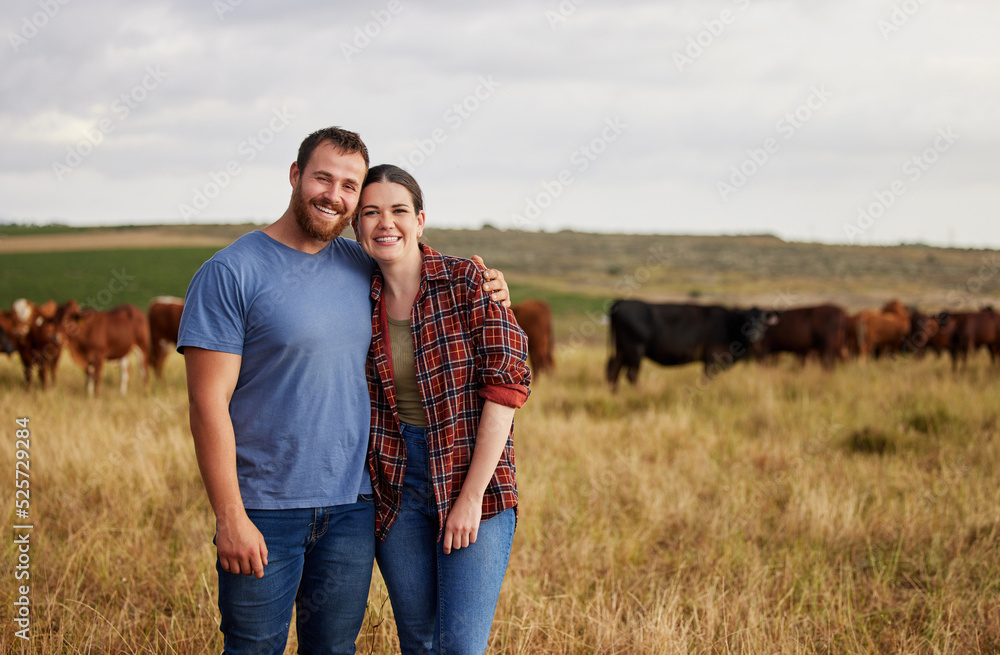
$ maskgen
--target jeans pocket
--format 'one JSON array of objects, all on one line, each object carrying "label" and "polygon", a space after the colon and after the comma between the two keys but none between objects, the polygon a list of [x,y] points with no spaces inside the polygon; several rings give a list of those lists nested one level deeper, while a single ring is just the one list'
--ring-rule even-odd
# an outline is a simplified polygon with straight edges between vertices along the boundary
[{"label": "jeans pocket", "polygon": [[358,494],[358,502],[362,502],[370,504],[374,504],[375,500],[373,492],[372,494]]}]

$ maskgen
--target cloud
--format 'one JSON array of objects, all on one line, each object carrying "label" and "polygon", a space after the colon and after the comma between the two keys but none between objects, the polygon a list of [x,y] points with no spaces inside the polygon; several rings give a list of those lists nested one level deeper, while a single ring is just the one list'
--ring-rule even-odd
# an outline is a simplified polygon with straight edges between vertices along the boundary
[{"label": "cloud", "polygon": [[[575,179],[531,227],[613,229],[637,232],[712,231],[770,232],[789,237],[845,241],[843,224],[933,141],[939,129],[951,128],[960,136],[863,237],[892,242],[924,238],[1000,247],[1000,228],[983,228],[1000,196],[990,178],[997,137],[1000,58],[984,25],[996,24],[1000,8],[984,2],[800,2],[764,0],[599,3],[593,0],[521,1],[499,5],[374,0],[364,3],[253,3],[242,0],[189,0],[135,4],[119,0],[16,0],[1,25],[8,41],[0,67],[0,214],[12,219],[81,223],[182,220],[180,207],[233,165],[240,171],[194,220],[274,219],[288,202],[287,169],[303,136],[322,126],[339,125],[361,132],[375,160],[406,164],[428,188],[438,224],[508,223],[565,170]],[[725,200],[717,187],[770,139],[780,146]],[[572,158],[601,134],[605,121],[617,119],[629,128],[582,169]],[[805,112],[817,88],[830,96]],[[949,208],[949,228],[940,227],[943,208]]]}]

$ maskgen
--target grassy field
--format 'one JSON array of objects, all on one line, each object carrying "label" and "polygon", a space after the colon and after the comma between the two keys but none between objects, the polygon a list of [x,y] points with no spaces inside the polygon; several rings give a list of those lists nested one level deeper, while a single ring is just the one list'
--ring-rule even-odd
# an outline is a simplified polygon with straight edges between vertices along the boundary
[{"label": "grassy field", "polygon": [[[558,343],[556,375],[535,380],[530,401],[518,413],[515,432],[521,511],[512,559],[500,600],[490,653],[1000,653],[1000,372],[981,352],[957,375],[937,357],[846,364],[831,373],[785,359],[775,366],[742,364],[705,384],[697,365],[666,369],[644,362],[638,387],[611,394],[603,382],[606,329],[599,320],[608,298],[622,296],[770,304],[823,297],[861,306],[877,305],[891,294],[932,309],[949,305],[949,293],[969,304],[997,302],[1000,278],[987,266],[996,253],[911,247],[867,250],[790,243],[762,237],[613,237],[571,234],[531,235],[484,230],[430,233],[431,244],[447,253],[478,254],[504,269],[516,297],[546,297],[554,305]],[[14,579],[20,553],[9,539],[0,552],[7,601],[0,610],[0,653],[200,653],[221,651],[212,543],[213,519],[199,476],[189,433],[182,358],[172,354],[164,378],[142,394],[135,375],[127,397],[116,395],[117,367],[108,366],[101,399],[86,399],[82,372],[64,355],[57,389],[24,391],[18,361],[0,356],[0,417],[9,445],[0,450],[0,484],[11,527],[25,522],[14,514],[16,418],[30,418],[30,580]],[[191,272],[212,249],[184,253],[148,250],[23,255],[49,263],[36,267],[38,300],[54,296],[79,274],[78,300],[110,288],[111,270],[126,269],[137,305],[163,293],[182,294]],[[376,572],[359,653],[396,653],[390,606]],[[15,638],[13,621],[18,584],[30,584],[32,643]],[[7,275],[11,254],[4,254],[0,293],[16,293]]]},{"label": "grassy field", "polygon": [[[560,349],[556,376],[540,379],[515,423],[522,514],[497,616],[491,653],[996,653],[1000,647],[1000,413],[996,398],[1000,375],[981,354],[969,371],[955,375],[937,359],[848,365],[832,373],[786,361],[775,367],[742,364],[705,386],[696,367],[644,367],[638,388],[611,395],[601,381],[604,349],[587,345]],[[13,489],[15,417],[30,418],[32,646],[26,647],[13,637],[11,601],[0,610],[2,652],[65,653],[201,653],[221,650],[211,540],[213,526],[187,430],[182,359],[172,354],[164,382],[154,383],[146,396],[133,389],[124,399],[111,392],[96,402],[85,398],[82,372],[64,363],[58,391],[25,393],[13,361],[0,361],[0,407],[10,444],[0,452],[0,485]],[[393,653],[394,631],[383,587],[375,577],[369,625],[358,642],[362,652]],[[17,554],[7,540],[0,566],[12,576]],[[109,372],[106,389],[114,389],[115,372]]]}]

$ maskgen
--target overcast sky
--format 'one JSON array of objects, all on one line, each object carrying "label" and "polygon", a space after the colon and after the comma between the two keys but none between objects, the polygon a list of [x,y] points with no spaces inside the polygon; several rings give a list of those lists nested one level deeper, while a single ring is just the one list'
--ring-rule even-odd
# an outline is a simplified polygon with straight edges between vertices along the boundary
[{"label": "overcast sky", "polygon": [[423,187],[430,226],[506,228],[657,233],[771,233],[786,239],[864,244],[909,242],[1000,248],[1000,188],[996,155],[1000,150],[1000,4],[992,0],[798,0],[473,2],[397,0],[345,2],[10,0],[5,4],[0,72],[0,221],[82,224],[272,221],[288,207],[288,168],[304,135],[335,124],[361,133],[374,163],[392,162],[410,169]]}]

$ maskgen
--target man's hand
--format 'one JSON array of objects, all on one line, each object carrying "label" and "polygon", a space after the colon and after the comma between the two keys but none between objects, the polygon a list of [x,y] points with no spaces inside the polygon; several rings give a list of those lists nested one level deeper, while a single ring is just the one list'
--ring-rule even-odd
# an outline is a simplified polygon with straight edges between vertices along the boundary
[{"label": "man's hand", "polygon": [[236,385],[241,367],[241,356],[233,354],[186,346],[184,353],[186,367],[191,429],[200,470],[216,519],[217,526],[216,543],[221,567],[225,572],[263,577],[263,569],[267,562],[267,549],[262,535],[247,515],[243,505],[237,476],[235,435],[228,408]]},{"label": "man's hand", "polygon": [[220,565],[224,571],[235,574],[252,575],[262,579],[267,560],[268,551],[263,536],[245,513],[241,511],[229,520],[219,520],[217,530],[216,543]]},{"label": "man's hand", "polygon": [[483,269],[484,282],[483,287],[484,291],[491,294],[490,296],[492,300],[501,302],[501,305],[506,308],[511,306],[509,298],[509,289],[502,272],[497,269],[487,269],[484,262],[481,257],[477,255],[473,255],[470,259]]}]

